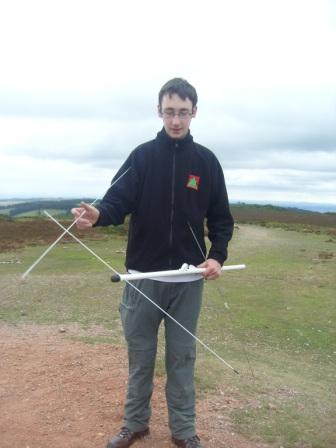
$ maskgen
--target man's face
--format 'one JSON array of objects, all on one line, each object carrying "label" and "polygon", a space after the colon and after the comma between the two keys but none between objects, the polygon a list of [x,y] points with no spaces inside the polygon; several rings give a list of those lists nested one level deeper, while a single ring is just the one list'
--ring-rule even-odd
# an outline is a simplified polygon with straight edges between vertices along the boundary
[{"label": "man's face", "polygon": [[167,94],[163,96],[161,103],[158,107],[159,116],[163,119],[163,124],[167,133],[171,138],[178,139],[184,138],[188,132],[191,120],[196,115],[197,107],[193,108],[191,100],[187,98],[183,101],[176,93],[170,96]]}]

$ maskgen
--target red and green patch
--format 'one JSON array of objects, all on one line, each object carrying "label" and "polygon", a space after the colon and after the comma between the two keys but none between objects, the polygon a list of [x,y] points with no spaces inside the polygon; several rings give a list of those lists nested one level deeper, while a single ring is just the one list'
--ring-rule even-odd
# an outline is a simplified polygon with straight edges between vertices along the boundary
[{"label": "red and green patch", "polygon": [[188,181],[187,182],[186,187],[189,188],[196,190],[198,190],[200,182],[200,177],[192,174],[191,173],[188,177]]}]

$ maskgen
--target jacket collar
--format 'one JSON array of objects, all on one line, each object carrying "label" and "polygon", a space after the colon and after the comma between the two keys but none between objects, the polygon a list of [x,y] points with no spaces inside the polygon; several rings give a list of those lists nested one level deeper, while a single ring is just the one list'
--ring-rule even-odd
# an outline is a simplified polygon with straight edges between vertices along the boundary
[{"label": "jacket collar", "polygon": [[193,142],[193,138],[189,130],[187,135],[182,139],[174,139],[168,135],[163,127],[161,131],[157,133],[157,139],[160,144],[162,144],[167,147],[175,147],[178,143],[178,147],[182,149],[187,147],[188,146]]}]

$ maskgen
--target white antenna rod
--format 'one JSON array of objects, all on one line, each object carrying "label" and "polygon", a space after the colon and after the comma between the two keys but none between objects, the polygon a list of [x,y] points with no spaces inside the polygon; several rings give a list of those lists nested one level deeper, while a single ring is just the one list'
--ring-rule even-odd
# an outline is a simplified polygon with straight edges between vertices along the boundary
[{"label": "white antenna rod", "polygon": [[[199,275],[206,271],[206,268],[198,268],[193,266],[183,265],[181,269],[175,270],[171,270],[151,272],[140,273],[122,274],[115,275],[111,277],[112,282],[127,281],[137,280],[142,279],[148,279],[162,277],[180,276],[193,275]],[[242,264],[238,265],[232,265],[224,266],[220,269],[223,271],[240,270],[246,268],[246,265]]]}]

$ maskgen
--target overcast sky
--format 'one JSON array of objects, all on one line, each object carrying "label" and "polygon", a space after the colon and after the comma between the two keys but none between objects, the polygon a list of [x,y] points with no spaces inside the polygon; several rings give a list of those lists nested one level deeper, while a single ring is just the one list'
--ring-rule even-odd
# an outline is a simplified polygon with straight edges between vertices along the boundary
[{"label": "overcast sky", "polygon": [[194,139],[214,151],[223,166],[230,200],[298,201],[336,203],[336,0],[209,0],[202,2],[183,0],[91,0],[21,0],[10,0],[0,5],[0,198],[25,197],[69,197],[88,196],[98,198],[103,195],[116,171],[135,146],[154,137],[163,125],[156,112],[158,92],[163,83],[175,76],[183,77],[196,87],[199,96],[198,113],[191,126]]}]

